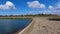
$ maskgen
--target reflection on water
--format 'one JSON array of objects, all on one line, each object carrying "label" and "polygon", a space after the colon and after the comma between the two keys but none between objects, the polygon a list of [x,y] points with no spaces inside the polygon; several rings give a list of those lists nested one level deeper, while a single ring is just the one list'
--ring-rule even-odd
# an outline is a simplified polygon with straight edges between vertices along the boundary
[{"label": "reflection on water", "polygon": [[31,21],[32,20],[24,19],[0,19],[0,34],[11,34],[17,31],[22,29],[28,25]]}]

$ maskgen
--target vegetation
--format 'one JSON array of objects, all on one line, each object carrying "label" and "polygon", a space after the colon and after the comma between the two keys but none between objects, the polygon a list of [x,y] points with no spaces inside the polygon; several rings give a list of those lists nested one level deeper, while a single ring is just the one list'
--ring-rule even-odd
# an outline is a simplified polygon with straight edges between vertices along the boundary
[{"label": "vegetation", "polygon": [[28,15],[4,15],[6,16],[0,15],[0,17],[18,17],[29,16],[60,16],[60,15],[56,15],[50,14],[37,14],[33,15],[32,14]]}]

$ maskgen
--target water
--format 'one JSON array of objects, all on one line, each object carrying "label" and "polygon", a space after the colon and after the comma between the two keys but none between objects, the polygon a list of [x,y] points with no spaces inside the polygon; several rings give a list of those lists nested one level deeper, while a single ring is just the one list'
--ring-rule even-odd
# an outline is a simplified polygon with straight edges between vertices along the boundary
[{"label": "water", "polygon": [[31,21],[32,20],[26,19],[0,19],[0,34],[12,34],[18,31],[19,30],[21,30],[27,26]]}]

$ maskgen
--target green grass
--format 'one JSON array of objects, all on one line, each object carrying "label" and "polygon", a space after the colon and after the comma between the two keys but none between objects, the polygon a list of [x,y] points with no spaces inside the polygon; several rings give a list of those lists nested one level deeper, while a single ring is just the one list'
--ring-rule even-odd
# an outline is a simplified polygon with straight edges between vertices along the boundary
[{"label": "green grass", "polygon": [[0,18],[1,19],[25,19],[32,20],[32,18],[9,18],[5,17],[7,18]]}]

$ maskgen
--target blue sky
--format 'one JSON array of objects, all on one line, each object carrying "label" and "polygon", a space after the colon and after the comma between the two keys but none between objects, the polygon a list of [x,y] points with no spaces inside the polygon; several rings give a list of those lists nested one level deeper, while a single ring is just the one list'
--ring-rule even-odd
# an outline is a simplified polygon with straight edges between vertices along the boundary
[{"label": "blue sky", "polygon": [[[0,15],[11,15],[12,14],[12,15],[30,14],[31,12],[32,14],[38,14],[39,12],[42,13],[42,12],[45,12],[43,11],[45,9],[47,11],[50,8],[50,9],[55,9],[55,7],[57,7],[57,4],[59,4],[60,1],[59,0],[0,0],[0,5],[2,5],[2,7],[4,7],[4,9],[3,8],[2,9],[0,8]],[[11,2],[10,4],[12,3],[14,7],[13,7],[14,10],[11,10],[10,7],[7,6],[7,8],[9,8],[9,9],[6,9],[6,7],[4,7],[5,6],[5,4],[8,4],[8,2],[7,1]],[[33,1],[35,4],[33,4]],[[16,8],[15,10],[14,8]],[[40,6],[38,7],[38,6]],[[39,8],[39,7],[41,7]],[[36,1],[37,1],[37,2]],[[32,5],[33,4],[33,5]],[[34,6],[33,6],[34,5]],[[36,6],[35,5],[36,5]],[[1,7],[1,6],[0,7]],[[46,9],[47,9],[47,10]],[[46,12],[47,13],[47,12]],[[52,12],[51,12],[52,13]],[[57,13],[58,13],[58,12]]]}]

